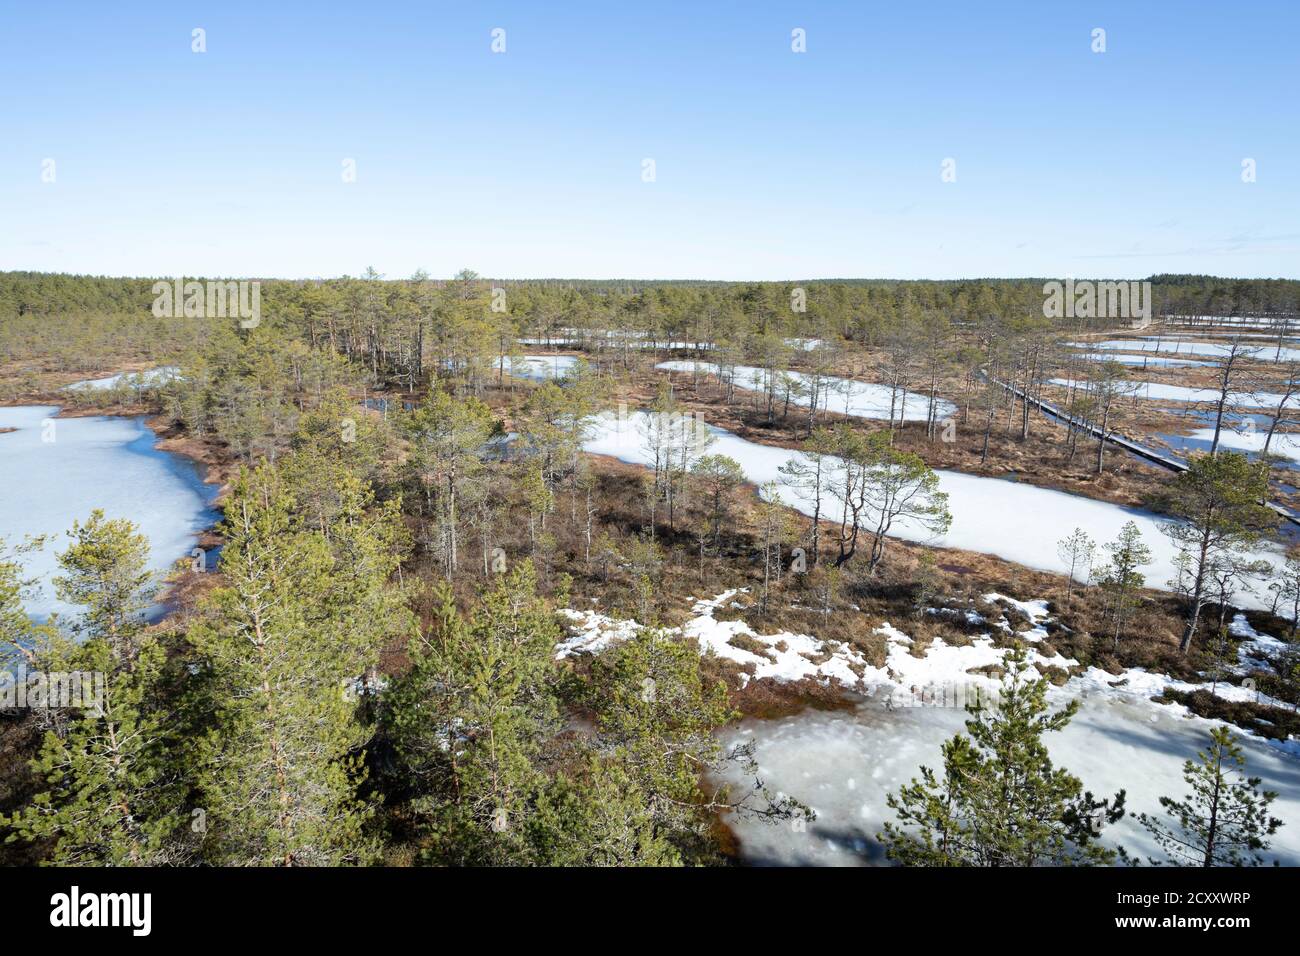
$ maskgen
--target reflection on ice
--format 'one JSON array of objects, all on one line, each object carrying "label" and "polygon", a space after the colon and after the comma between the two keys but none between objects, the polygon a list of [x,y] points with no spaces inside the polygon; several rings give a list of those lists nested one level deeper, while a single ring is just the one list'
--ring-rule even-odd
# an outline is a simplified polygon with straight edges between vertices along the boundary
[{"label": "reflection on ice", "polygon": [[0,407],[0,429],[16,428],[0,437],[0,536],[12,547],[28,536],[54,535],[43,550],[23,556],[26,571],[41,582],[24,605],[33,617],[43,621],[52,611],[67,613],[73,609],[56,601],[49,583],[55,569],[55,553],[67,547],[65,534],[74,520],[85,520],[93,509],[101,507],[109,518],[128,518],[136,523],[151,542],[151,570],[162,572],[191,551],[199,534],[214,523],[217,516],[209,507],[217,489],[203,482],[194,464],[154,448],[155,437],[141,420],[116,417],[57,418],[57,406]]}]

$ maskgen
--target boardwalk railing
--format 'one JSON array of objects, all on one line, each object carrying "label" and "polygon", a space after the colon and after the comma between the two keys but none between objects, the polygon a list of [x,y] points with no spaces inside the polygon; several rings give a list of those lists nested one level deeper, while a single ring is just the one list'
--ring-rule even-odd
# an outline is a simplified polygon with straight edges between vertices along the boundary
[{"label": "boardwalk railing", "polygon": [[[1103,433],[1100,427],[1065,411],[1054,404],[1027,394],[1021,389],[980,372],[982,377],[1006,390],[1017,398],[1034,406],[1044,413],[1095,438],[1102,439],[1143,459],[1175,472],[1183,472],[1188,470],[1187,462],[1138,443],[1113,430]],[[1266,502],[1267,507],[1289,522],[1300,526],[1300,515],[1281,505],[1271,502]]]}]

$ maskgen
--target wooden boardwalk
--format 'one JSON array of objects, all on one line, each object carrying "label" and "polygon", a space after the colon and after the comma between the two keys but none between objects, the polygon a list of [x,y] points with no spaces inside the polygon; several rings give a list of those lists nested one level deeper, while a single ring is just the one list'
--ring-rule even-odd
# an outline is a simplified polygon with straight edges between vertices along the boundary
[{"label": "wooden boardwalk", "polygon": [[[1021,389],[981,373],[982,377],[1001,387],[1022,401],[1026,401],[1044,413],[1095,438],[1100,438],[1134,455],[1175,472],[1188,471],[1188,465],[1186,461],[1141,444],[1117,432],[1110,431],[1103,436],[1100,427],[1071,415],[1052,403],[1028,395]],[[1271,502],[1266,502],[1267,507],[1292,524],[1300,526],[1300,515],[1281,505]]]}]

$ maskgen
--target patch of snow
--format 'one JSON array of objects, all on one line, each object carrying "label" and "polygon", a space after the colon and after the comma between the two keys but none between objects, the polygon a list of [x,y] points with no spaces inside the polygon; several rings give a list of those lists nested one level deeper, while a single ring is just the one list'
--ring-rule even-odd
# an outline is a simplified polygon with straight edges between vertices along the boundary
[{"label": "patch of snow", "polygon": [[570,631],[570,636],[556,645],[556,660],[581,654],[597,654],[634,636],[642,627],[633,620],[620,620],[588,610],[576,610],[564,608],[557,612],[565,618]]},{"label": "patch of snow", "polygon": [[1242,643],[1238,646],[1239,663],[1242,668],[1254,668],[1285,651],[1288,646],[1286,642],[1271,636],[1258,633],[1249,623],[1244,614],[1239,612],[1235,614],[1228,630],[1232,635],[1242,639]]},{"label": "patch of snow", "polygon": [[792,348],[804,351],[812,351],[821,346],[823,340],[819,338],[784,338],[784,343]]},{"label": "patch of snow", "polygon": [[[863,687],[863,676],[873,671],[879,675],[855,649],[839,642],[823,641],[809,635],[785,632],[767,635],[760,634],[742,620],[720,621],[713,616],[719,608],[742,606],[731,599],[745,591],[733,588],[713,598],[696,601],[692,609],[693,617],[680,628],[668,629],[695,641],[701,653],[724,658],[751,670],[753,678],[787,682],[812,679],[827,685],[832,683],[848,688]],[[570,636],[556,646],[557,659],[585,653],[595,654],[630,638],[643,628],[635,620],[618,620],[595,612],[564,609],[559,612],[569,626]],[[737,639],[747,645],[758,645],[759,651],[749,650],[732,642]]]},{"label": "patch of snow", "polygon": [[[1017,633],[1020,638],[1036,643],[1047,637],[1048,633],[1044,625],[1049,619],[1047,600],[1020,601],[996,592],[991,592],[982,596],[985,603],[996,604],[1001,603],[1018,609],[1030,619],[1031,629]],[[1007,632],[1015,630],[1005,620],[1000,623]]]}]

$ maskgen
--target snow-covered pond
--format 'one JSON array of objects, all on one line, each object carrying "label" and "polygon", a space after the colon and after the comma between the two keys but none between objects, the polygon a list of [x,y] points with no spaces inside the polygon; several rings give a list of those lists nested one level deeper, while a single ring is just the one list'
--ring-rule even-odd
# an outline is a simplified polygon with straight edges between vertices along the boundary
[{"label": "snow-covered pond", "polygon": [[[1191,342],[1176,338],[1157,337],[1138,340],[1125,339],[1094,342],[1071,342],[1067,344],[1078,348],[1112,350],[1128,352],[1157,352],[1169,355],[1186,355],[1224,357],[1231,352],[1231,344]],[[1260,361],[1290,361],[1300,358],[1300,348],[1283,347],[1279,350],[1274,346],[1262,344],[1253,347],[1258,350],[1253,357]]]},{"label": "snow-covered pond", "polygon": [[[1127,387],[1132,388],[1136,397],[1151,400],[1163,401],[1213,403],[1218,401],[1219,393],[1217,389],[1199,388],[1162,383],[1128,382]],[[1276,409],[1283,395],[1264,392],[1229,392],[1227,405],[1235,407],[1264,408]],[[1072,382],[1067,378],[1052,378],[1050,384],[1068,388],[1073,383],[1076,387],[1091,389],[1093,384],[1085,381]],[[1288,408],[1300,407],[1300,396],[1293,396],[1285,403]]]},{"label": "snow-covered pond", "polygon": [[136,523],[151,542],[151,569],[162,572],[192,551],[198,535],[218,519],[210,506],[217,489],[204,483],[197,467],[187,460],[156,449],[154,435],[139,418],[103,417],[59,418],[57,406],[0,407],[0,429],[17,429],[0,435],[0,535],[11,548],[28,536],[51,535],[44,549],[26,554],[21,563],[39,583],[25,604],[31,616],[42,621],[52,612],[67,613],[73,609],[55,600],[50,580],[55,570],[55,553],[68,547],[65,533],[75,520],[86,520],[93,508],[102,508],[109,518],[126,518]]},{"label": "snow-covered pond", "polygon": [[[1175,547],[1159,529],[1173,520],[1153,513],[1013,481],[939,470],[940,486],[948,495],[953,520],[948,533],[937,538],[917,526],[896,521],[893,536],[912,541],[991,554],[1028,567],[1063,574],[1069,571],[1057,553],[1058,542],[1076,527],[1085,529],[1099,544],[1114,540],[1125,523],[1133,520],[1152,553],[1153,563],[1143,569],[1148,586],[1165,590],[1175,574]],[[652,421],[648,412],[636,411],[622,418],[612,413],[596,417],[584,450],[646,467],[655,459],[645,437]],[[750,482],[760,485],[781,479],[779,467],[803,453],[747,441],[719,427],[698,423],[713,439],[700,453],[725,455],[738,461]],[[787,489],[782,494],[787,503],[808,515],[813,506]],[[1280,565],[1282,558],[1280,546],[1263,547],[1257,555]],[[1243,594],[1238,601],[1248,607],[1264,607],[1259,600]],[[837,504],[833,499],[822,504],[829,517]]]},{"label": "snow-covered pond", "polygon": [[697,342],[673,339],[656,339],[648,331],[638,331],[559,329],[548,335],[518,337],[517,342],[522,345],[535,345],[577,347],[587,347],[598,346],[610,349],[653,349],[706,351],[715,349],[717,345],[707,342]]},{"label": "snow-covered pond", "polygon": [[[854,417],[883,420],[889,419],[891,412],[891,390],[888,386],[832,376],[822,376],[817,408]],[[902,391],[892,394],[894,420],[926,421],[928,417],[929,396],[913,392]],[[737,364],[729,369],[738,387],[755,391],[764,391],[767,372],[761,368]],[[655,368],[666,371],[718,375],[720,370],[716,363],[689,361],[661,361]],[[811,378],[802,372],[781,371],[775,374],[787,376],[801,391],[791,393],[790,403],[806,408],[811,405]],[[936,401],[936,418],[941,419],[955,413],[956,409],[950,402],[941,399]],[[785,386],[778,384],[778,400],[784,402]]]},{"label": "snow-covered pond", "polygon": [[822,346],[823,340],[819,338],[796,338],[784,338],[783,343],[792,348],[804,351],[812,351]]},{"label": "snow-covered pond", "polygon": [[[1204,331],[1204,332],[1167,333],[1162,335],[1145,335],[1139,337],[1144,339],[1174,341],[1172,340],[1185,340],[1192,341],[1206,339],[1224,338],[1231,339],[1255,339],[1276,344],[1278,337],[1277,332]],[[1296,341],[1295,336],[1284,332],[1282,339],[1283,343]]]},{"label": "snow-covered pond", "polygon": [[578,357],[570,355],[525,355],[516,359],[506,358],[506,370],[511,376],[537,382],[560,378],[570,374],[577,367]]},{"label": "snow-covered pond", "polygon": [[[755,741],[761,778],[772,789],[798,798],[817,811],[817,819],[800,831],[790,824],[775,825],[731,819],[743,861],[759,865],[856,865],[888,863],[876,838],[884,822],[896,819],[885,798],[918,775],[921,764],[942,770],[941,743],[962,729],[967,715],[956,707],[921,706],[886,709],[882,698],[865,700],[850,712],[807,711],[784,720],[747,720],[726,737],[727,744]],[[1059,705],[1069,696],[1080,696],[1081,710],[1063,731],[1044,736],[1054,762],[1072,771],[1094,795],[1107,796],[1126,789],[1127,816],[1103,833],[1103,839],[1141,856],[1162,856],[1135,818],[1141,812],[1161,817],[1160,796],[1182,797],[1189,791],[1181,776],[1182,764],[1206,745],[1212,721],[1181,715],[1180,708],[1161,705],[1111,690],[1080,690],[1074,683],[1052,691],[1048,699]],[[1263,788],[1279,792],[1271,813],[1285,821],[1265,859],[1278,858],[1283,865],[1300,865],[1300,760],[1251,735],[1242,740],[1249,775],[1263,777]]]},{"label": "snow-covered pond", "polygon": [[100,390],[111,389],[124,382],[137,383],[142,386],[158,385],[176,377],[179,373],[179,369],[173,366],[166,366],[146,370],[138,373],[124,372],[101,378],[76,382],[66,386],[64,390]]},{"label": "snow-covered pond", "polygon": [[[1267,435],[1266,428],[1245,430],[1228,426],[1221,430],[1219,438],[1220,446],[1253,456],[1262,452]],[[1270,454],[1278,456],[1300,464],[1300,435],[1292,433],[1275,433],[1269,447]],[[1163,436],[1168,440],[1172,437],[1180,437],[1184,440],[1178,443],[1186,450],[1208,451],[1213,441],[1214,429],[1206,427],[1192,430],[1187,436]]]},{"label": "snow-covered pond", "polygon": [[[753,619],[716,618],[719,608],[753,607],[754,589],[741,588],[694,600],[690,618],[673,631],[702,654],[735,663],[742,686],[759,679],[779,683],[808,680],[845,689],[846,711],[806,711],[783,720],[748,720],[720,732],[724,746],[754,742],[760,778],[773,790],[795,797],[818,811],[812,826],[773,825],[729,818],[740,838],[741,857],[753,864],[853,865],[886,862],[874,836],[892,816],[885,798],[918,774],[921,764],[939,767],[941,743],[964,728],[963,702],[998,690],[999,680],[986,669],[1005,663],[1009,644],[992,640],[995,632],[1015,633],[1026,651],[1026,679],[1035,679],[1050,667],[1072,673],[1065,685],[1048,688],[1049,705],[1055,709],[1077,699],[1081,710],[1064,732],[1045,736],[1054,760],[1080,777],[1085,787],[1104,797],[1126,789],[1130,814],[1158,812],[1158,797],[1182,794],[1181,767],[1205,743],[1213,722],[1194,717],[1182,705],[1153,703],[1163,690],[1204,690],[1230,701],[1278,703],[1240,682],[1181,682],[1158,672],[1129,668],[1117,676],[1063,656],[1049,645],[1053,615],[1045,599],[1019,600],[997,592],[983,593],[978,610],[973,602],[929,609],[937,618],[961,619],[986,630],[950,644],[943,631],[918,651],[904,620],[901,628],[863,616],[860,624],[886,639],[884,662],[870,662],[852,644],[766,628]],[[1272,811],[1289,824],[1274,845],[1284,863],[1300,864],[1300,740],[1272,741],[1234,729],[1248,758],[1247,770],[1282,795]],[[602,653],[634,636],[642,624],[593,611],[565,609],[567,637],[556,646],[557,658]],[[1257,632],[1240,613],[1228,626],[1241,640],[1232,673],[1241,678],[1284,646],[1277,638]],[[1157,851],[1134,819],[1126,819],[1105,836],[1144,857]]]},{"label": "snow-covered pond", "polygon": [[1101,362],[1110,361],[1123,365],[1141,367],[1200,367],[1213,366],[1215,362],[1207,360],[1181,359],[1168,358],[1155,355],[1139,355],[1120,353],[1094,352],[1085,352],[1075,356],[1084,360]]}]

